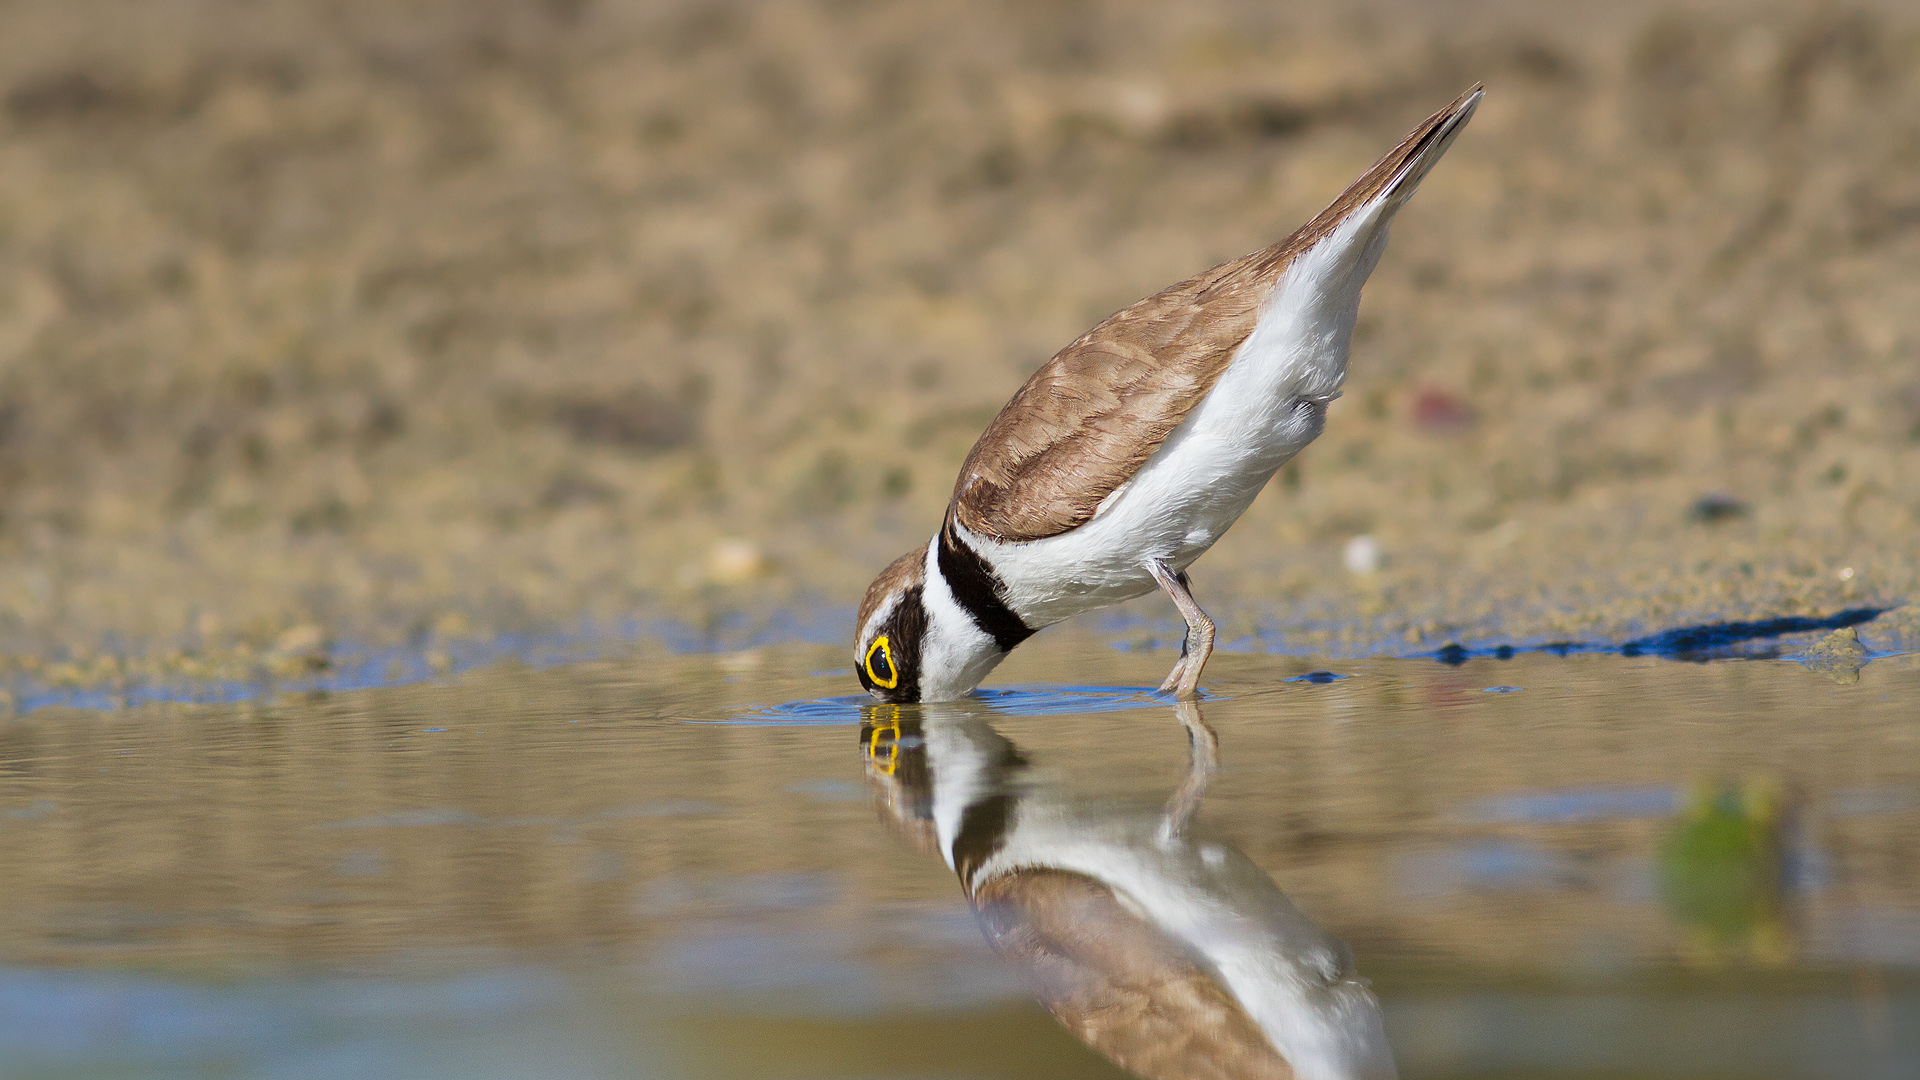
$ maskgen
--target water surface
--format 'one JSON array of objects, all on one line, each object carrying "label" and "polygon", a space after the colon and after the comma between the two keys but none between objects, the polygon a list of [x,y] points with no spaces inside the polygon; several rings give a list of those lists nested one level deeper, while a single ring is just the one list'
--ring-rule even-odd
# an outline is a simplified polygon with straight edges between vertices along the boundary
[{"label": "water surface", "polygon": [[[539,670],[500,664],[436,685],[102,712],[49,708],[0,724],[0,1075],[11,1077],[1109,1077],[1126,1075],[1041,1007],[1049,992],[1012,947],[1022,906],[970,902],[933,819],[943,783],[1006,800],[1009,820],[1146,845],[1160,826],[1204,861],[1253,868],[1247,887],[1296,911],[1299,940],[1341,942],[1375,993],[1399,1074],[1410,1077],[1909,1077],[1920,1071],[1920,664],[1876,659],[1845,685],[1787,660],[1692,662],[1610,655],[1337,662],[1240,654],[1216,657],[1198,716],[1218,748],[1200,753],[1178,708],[1145,691],[1171,657],[1113,651],[1091,638],[1046,634],[1018,653],[995,684],[1020,688],[949,709],[864,710],[831,700],[852,690],[839,650],[800,645],[692,658],[661,653]],[[971,740],[1018,764],[973,777],[932,755],[942,738]]]}]

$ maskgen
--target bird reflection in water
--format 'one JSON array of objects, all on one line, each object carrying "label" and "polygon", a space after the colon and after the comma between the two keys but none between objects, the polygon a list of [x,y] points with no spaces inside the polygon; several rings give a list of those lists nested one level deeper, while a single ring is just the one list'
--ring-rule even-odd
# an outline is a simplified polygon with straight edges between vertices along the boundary
[{"label": "bird reflection in water", "polygon": [[1035,776],[1020,749],[996,731],[978,703],[869,707],[860,732],[867,773],[887,817],[922,850],[940,855],[956,873],[990,947],[1015,967],[1044,1006],[1076,1037],[1120,1066],[1145,1078],[1298,1078],[1302,1080],[1379,1080],[1396,1076],[1378,1004],[1343,943],[1309,920],[1242,851],[1194,830],[1192,818],[1217,761],[1217,739],[1194,702],[1174,706],[1191,745],[1188,777],[1161,808],[1137,813],[1075,797]]}]

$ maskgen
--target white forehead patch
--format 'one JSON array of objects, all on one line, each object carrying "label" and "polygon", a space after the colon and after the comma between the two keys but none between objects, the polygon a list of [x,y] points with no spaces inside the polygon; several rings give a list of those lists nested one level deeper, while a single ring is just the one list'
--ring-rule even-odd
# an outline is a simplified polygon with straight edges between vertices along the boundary
[{"label": "white forehead patch", "polygon": [[864,625],[860,628],[855,650],[855,664],[863,661],[866,648],[877,632],[879,627],[884,624],[901,601],[902,591],[896,591],[888,596],[880,603]]}]

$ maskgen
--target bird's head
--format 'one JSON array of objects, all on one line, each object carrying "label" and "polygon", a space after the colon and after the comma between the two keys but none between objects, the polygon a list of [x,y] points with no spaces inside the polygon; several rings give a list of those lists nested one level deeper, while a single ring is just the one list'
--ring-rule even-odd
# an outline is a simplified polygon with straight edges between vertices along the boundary
[{"label": "bird's head", "polygon": [[925,602],[925,548],[916,549],[893,561],[868,588],[858,615],[854,666],[862,686],[881,701],[892,703],[916,703],[921,701],[921,657],[930,619]]},{"label": "bird's head", "polygon": [[854,656],[855,671],[863,687],[884,703],[903,704],[956,700],[972,692],[1005,654],[957,603],[943,578],[928,579],[928,547],[910,552],[891,563],[869,587],[859,611]]}]

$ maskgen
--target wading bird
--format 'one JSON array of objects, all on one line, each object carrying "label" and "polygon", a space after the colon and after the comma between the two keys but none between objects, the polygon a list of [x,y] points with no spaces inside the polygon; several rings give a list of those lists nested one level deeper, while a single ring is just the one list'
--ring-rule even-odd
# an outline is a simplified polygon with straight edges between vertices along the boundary
[{"label": "wading bird", "polygon": [[1326,409],[1342,388],[1362,287],[1384,251],[1391,221],[1466,123],[1482,96],[1478,84],[1420,125],[1310,222],[1278,243],[1180,282],[1112,315],[1051,358],[1011,399],[965,458],[943,526],[930,542],[890,564],[868,588],[858,616],[854,667],[863,687],[885,702],[952,701],[970,692],[1014,647],[1041,627],[1160,588],[1169,593],[1188,625],[1182,654],[1160,688],[1191,698],[1213,646],[1213,624],[1190,594],[1185,570],[1236,521],[1275,472],[1322,431]]}]

